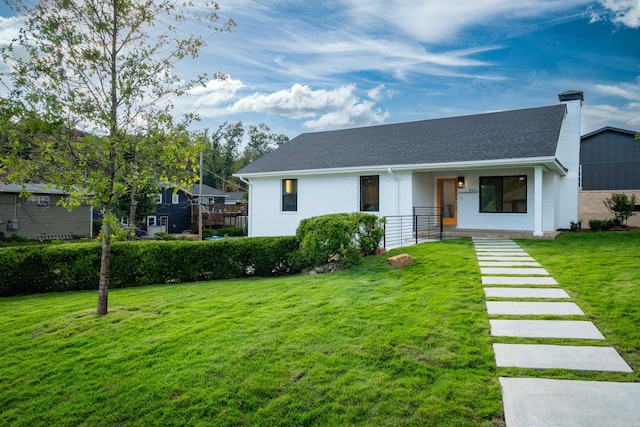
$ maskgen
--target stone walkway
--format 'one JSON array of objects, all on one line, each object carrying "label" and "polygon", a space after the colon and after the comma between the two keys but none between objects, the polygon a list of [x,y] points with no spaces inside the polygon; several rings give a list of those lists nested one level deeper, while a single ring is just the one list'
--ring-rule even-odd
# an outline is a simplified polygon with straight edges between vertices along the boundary
[{"label": "stone walkway", "polygon": [[[473,239],[482,276],[488,312],[490,316],[491,334],[496,337],[536,338],[536,344],[522,344],[494,343],[496,366],[542,369],[564,369],[584,371],[633,372],[629,366],[613,347],[603,345],[605,338],[592,322],[585,320],[575,320],[584,314],[549,273],[514,242],[506,239]],[[640,426],[640,383],[622,383],[595,381],[581,381],[535,378],[500,378],[507,427],[594,426]],[[540,339],[554,339],[562,338],[572,340],[572,345],[557,345],[539,344]],[[551,315],[559,320],[547,320]]]}]

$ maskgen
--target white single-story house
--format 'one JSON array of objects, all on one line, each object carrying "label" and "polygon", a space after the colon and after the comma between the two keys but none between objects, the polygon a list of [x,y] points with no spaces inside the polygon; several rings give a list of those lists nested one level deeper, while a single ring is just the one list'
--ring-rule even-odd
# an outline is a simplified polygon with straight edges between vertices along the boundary
[{"label": "white single-story house", "polygon": [[582,91],[568,91],[558,95],[560,103],[550,106],[350,129],[302,134],[234,174],[249,184],[249,236],[293,235],[301,219],[331,213],[363,211],[387,217],[413,215],[414,208],[439,207],[447,227],[459,230],[494,230],[520,232],[535,237],[554,235],[558,228],[569,228],[571,221],[578,221],[578,186]]}]

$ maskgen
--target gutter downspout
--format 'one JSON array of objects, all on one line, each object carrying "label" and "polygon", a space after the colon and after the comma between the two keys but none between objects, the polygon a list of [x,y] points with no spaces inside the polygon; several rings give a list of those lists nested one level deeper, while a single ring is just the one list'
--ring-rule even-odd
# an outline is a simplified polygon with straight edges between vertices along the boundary
[{"label": "gutter downspout", "polygon": [[396,215],[399,216],[400,214],[400,185],[399,178],[393,172],[391,167],[388,167],[387,171],[395,180],[397,185],[396,186]]},{"label": "gutter downspout", "polygon": [[236,175],[237,178],[248,185],[248,211],[247,232],[247,236],[251,236],[252,227],[251,224],[253,205],[252,200],[253,196],[253,192],[251,188],[252,184],[242,176],[238,175]]}]

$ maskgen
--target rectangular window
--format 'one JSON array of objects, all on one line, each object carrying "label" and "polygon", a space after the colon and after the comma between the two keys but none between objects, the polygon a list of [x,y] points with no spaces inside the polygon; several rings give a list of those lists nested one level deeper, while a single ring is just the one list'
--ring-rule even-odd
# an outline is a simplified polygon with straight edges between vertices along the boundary
[{"label": "rectangular window", "polygon": [[148,216],[147,219],[147,226],[155,226],[157,225],[156,220],[156,216]]},{"label": "rectangular window", "polygon": [[44,206],[49,206],[50,202],[50,196],[48,195],[36,195],[38,196],[33,196],[28,199],[27,204],[31,205]]},{"label": "rectangular window", "polygon": [[373,176],[360,176],[360,211],[379,211],[379,175]]},{"label": "rectangular window", "polygon": [[159,225],[161,226],[165,226],[165,228],[168,224],[168,216],[161,216],[160,218]]},{"label": "rectangular window", "polygon": [[156,204],[162,204],[162,194],[156,194],[155,197],[156,200]]},{"label": "rectangular window", "polygon": [[298,192],[297,183],[297,179],[282,179],[282,211],[286,211],[297,212],[297,196]]},{"label": "rectangular window", "polygon": [[504,176],[502,177],[480,177],[480,212],[495,213],[527,213],[527,176]]},{"label": "rectangular window", "polygon": [[172,204],[178,204],[179,202],[179,194],[175,193],[177,194],[172,194]]}]

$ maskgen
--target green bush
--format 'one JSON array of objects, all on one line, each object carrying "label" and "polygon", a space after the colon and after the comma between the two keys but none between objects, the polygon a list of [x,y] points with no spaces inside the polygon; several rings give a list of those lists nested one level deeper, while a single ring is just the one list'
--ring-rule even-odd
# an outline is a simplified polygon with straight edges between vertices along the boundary
[{"label": "green bush", "polygon": [[[218,241],[161,241],[115,242],[112,246],[110,269],[110,287],[114,288],[255,276],[270,276],[297,273],[300,269],[293,254],[298,250],[298,241],[293,237],[263,237],[259,238],[227,239]],[[0,249],[0,296],[62,291],[98,289],[101,245],[97,243],[47,246],[30,246]]]},{"label": "green bush", "polygon": [[300,262],[307,267],[314,267],[323,266],[331,262],[336,262],[339,266],[344,267],[359,263],[362,257],[374,253],[383,236],[384,231],[382,226],[383,220],[372,214],[359,213],[349,213],[331,214],[305,219],[300,222],[296,235],[300,243]]},{"label": "green bush", "polygon": [[590,220],[589,223],[589,228],[593,231],[606,231],[610,230],[617,225],[617,220],[613,219],[609,219],[605,220]]}]

